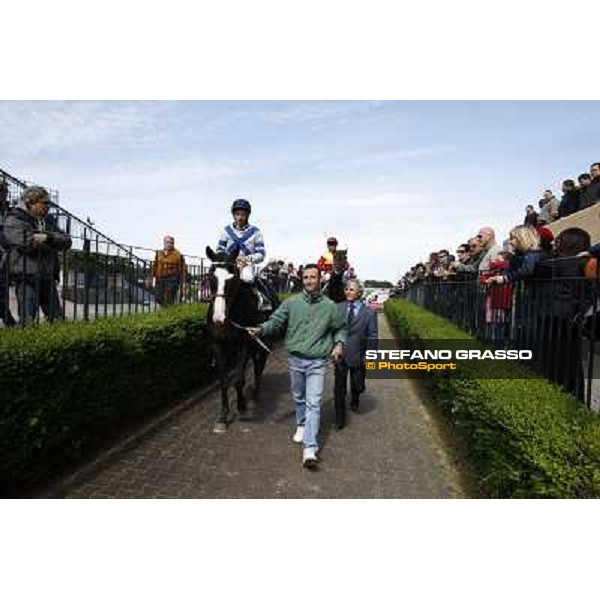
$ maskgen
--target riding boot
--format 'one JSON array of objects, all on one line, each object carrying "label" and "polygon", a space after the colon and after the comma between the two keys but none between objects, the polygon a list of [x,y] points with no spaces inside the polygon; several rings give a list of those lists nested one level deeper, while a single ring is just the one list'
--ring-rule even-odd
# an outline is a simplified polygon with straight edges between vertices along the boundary
[{"label": "riding boot", "polygon": [[252,288],[258,299],[258,308],[260,312],[267,312],[272,310],[271,302],[268,296],[261,287],[259,283],[255,282],[252,286]]}]

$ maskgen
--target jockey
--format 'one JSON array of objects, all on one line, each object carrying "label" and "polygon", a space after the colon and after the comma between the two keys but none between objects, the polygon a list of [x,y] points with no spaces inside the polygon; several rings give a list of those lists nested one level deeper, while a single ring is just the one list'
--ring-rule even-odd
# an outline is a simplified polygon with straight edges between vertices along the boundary
[{"label": "jockey", "polygon": [[[324,281],[328,280],[330,275],[333,271],[338,242],[336,238],[332,236],[327,239],[327,251],[318,259],[317,265],[322,275],[326,275]],[[347,270],[348,266],[347,261],[344,261],[343,267],[343,271]]]},{"label": "jockey", "polygon": [[270,310],[270,300],[271,292],[267,289],[261,289],[264,287],[257,277],[258,273],[257,265],[265,259],[265,247],[262,233],[259,228],[249,223],[249,216],[251,212],[251,205],[246,199],[237,199],[232,203],[231,210],[234,220],[232,224],[224,227],[217,245],[217,252],[225,252],[231,255],[238,247],[239,251],[237,262],[241,280],[249,284],[259,291],[259,305],[261,310]]}]

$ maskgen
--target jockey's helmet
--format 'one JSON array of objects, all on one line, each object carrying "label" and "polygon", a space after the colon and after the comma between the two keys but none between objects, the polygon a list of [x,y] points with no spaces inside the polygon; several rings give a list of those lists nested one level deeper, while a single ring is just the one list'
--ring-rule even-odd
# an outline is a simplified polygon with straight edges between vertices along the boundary
[{"label": "jockey's helmet", "polygon": [[231,207],[231,212],[233,213],[237,210],[244,210],[248,212],[249,215],[251,212],[251,205],[247,200],[243,199],[238,199],[233,202],[233,203]]},{"label": "jockey's helmet", "polygon": [[327,245],[333,245],[337,246],[338,244],[338,240],[334,237],[332,236],[327,239]]}]

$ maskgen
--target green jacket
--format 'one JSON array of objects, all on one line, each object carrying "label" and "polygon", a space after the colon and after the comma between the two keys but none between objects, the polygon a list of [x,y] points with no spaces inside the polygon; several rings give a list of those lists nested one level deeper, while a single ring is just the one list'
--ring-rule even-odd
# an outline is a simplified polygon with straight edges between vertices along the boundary
[{"label": "green jacket", "polygon": [[286,299],[270,318],[267,322],[261,325],[261,334],[268,336],[280,333],[285,330],[285,344],[288,351],[292,354],[297,354],[310,358],[326,358],[331,351],[335,343],[340,342],[345,344],[347,337],[347,324],[334,302],[322,295],[312,298],[304,292]]}]

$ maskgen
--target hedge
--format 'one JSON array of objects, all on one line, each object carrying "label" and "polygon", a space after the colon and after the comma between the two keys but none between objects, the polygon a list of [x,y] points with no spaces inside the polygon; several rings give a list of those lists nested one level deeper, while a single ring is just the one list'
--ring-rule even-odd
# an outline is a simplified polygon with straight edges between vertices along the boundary
[{"label": "hedge", "polygon": [[[432,380],[435,395],[462,435],[479,471],[481,487],[490,497],[531,498],[600,498],[600,416],[586,409],[573,397],[545,379],[483,379],[477,377],[479,365],[475,365],[469,379],[451,379],[441,373],[435,375]],[[444,319],[405,300],[390,300],[385,303],[384,310],[391,325],[400,337],[412,339],[471,339],[469,335]]]},{"label": "hedge", "polygon": [[123,427],[208,381],[211,376],[205,334],[206,304],[174,306],[155,313],[103,319],[88,323],[69,323],[34,326],[19,330],[2,330],[0,336],[0,492],[11,495],[46,478],[68,462],[76,460]]}]

